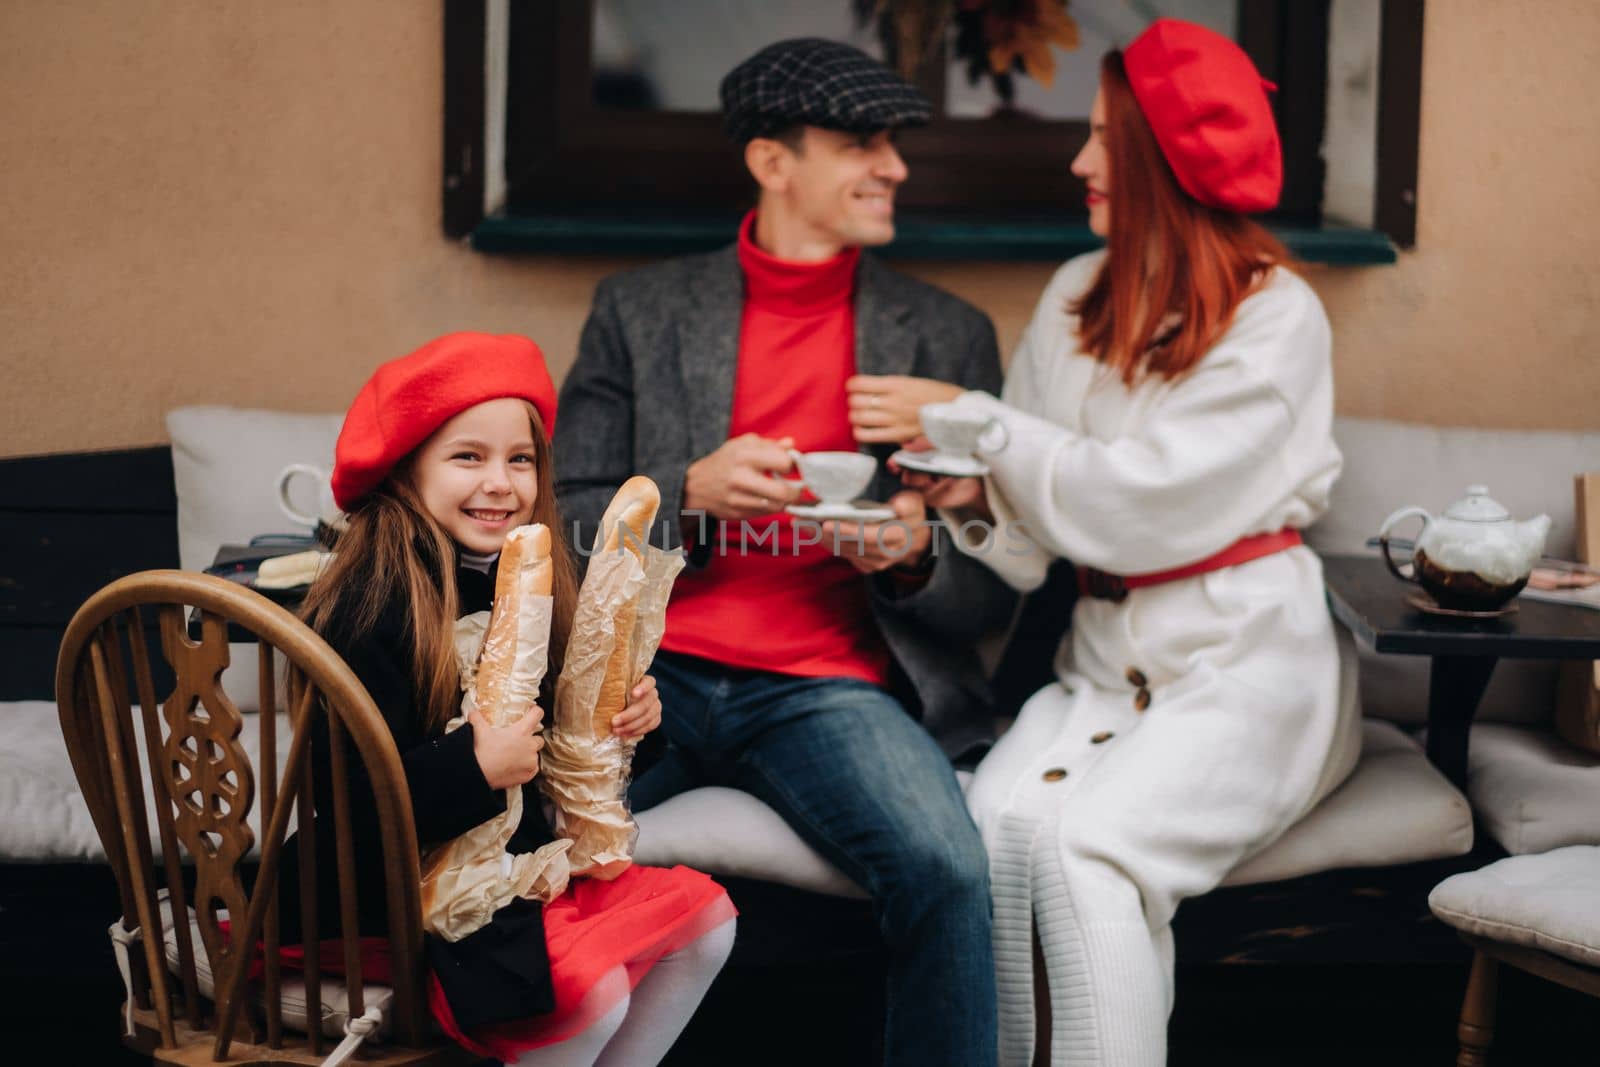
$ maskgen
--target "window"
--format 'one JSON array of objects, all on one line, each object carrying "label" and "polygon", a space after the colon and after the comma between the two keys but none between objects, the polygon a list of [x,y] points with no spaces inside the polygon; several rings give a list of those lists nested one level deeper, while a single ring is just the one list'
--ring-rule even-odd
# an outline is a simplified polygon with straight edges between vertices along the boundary
[{"label": "window", "polygon": [[[845,40],[894,63],[895,35],[857,18],[870,0],[553,0],[447,0],[446,229],[457,236],[472,231],[488,206],[511,218],[558,215],[580,226],[583,220],[725,220],[750,200],[750,184],[736,152],[721,133],[716,87],[725,71],[766,43],[803,34]],[[1285,191],[1274,225],[1314,229],[1323,225],[1327,176],[1323,155],[1329,100],[1330,10],[1343,4],[1342,22],[1381,23],[1376,131],[1375,221],[1401,245],[1412,241],[1421,11],[1417,0],[1075,0],[1067,8],[1081,38],[1076,50],[1056,49],[1053,85],[1018,74],[1010,78],[1011,101],[988,73],[971,82],[957,23],[942,32],[912,76],[937,109],[929,127],[903,132],[899,142],[914,176],[899,193],[902,220],[938,225],[1081,225],[1084,190],[1067,168],[1084,136],[1101,54],[1162,14],[1188,18],[1235,37],[1279,90],[1274,96],[1285,153]],[[485,176],[486,149],[503,143],[503,169]],[[504,84],[484,76],[503,49]],[[484,116],[503,100],[503,115],[486,124]]]}]

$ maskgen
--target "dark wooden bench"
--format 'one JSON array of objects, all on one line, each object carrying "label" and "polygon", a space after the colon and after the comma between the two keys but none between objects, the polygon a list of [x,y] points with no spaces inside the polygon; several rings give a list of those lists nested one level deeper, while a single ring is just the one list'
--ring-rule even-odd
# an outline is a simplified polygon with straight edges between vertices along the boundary
[{"label": "dark wooden bench", "polygon": [[[143,569],[178,566],[176,507],[170,448],[161,447],[0,459],[0,700],[53,700],[56,655],[68,621],[81,603],[95,590],[121,575]],[[123,991],[105,930],[120,908],[111,868],[104,864],[22,864],[0,860],[0,996],[42,1041],[69,1034],[75,1060],[107,1064],[146,1062],[121,1046],[114,1016]]]},{"label": "dark wooden bench", "polygon": [[0,460],[0,640],[6,652],[0,658],[0,700],[52,699],[56,653],[68,620],[88,596],[111,580],[137,570],[178,566],[176,503],[170,449],[164,446],[128,450],[50,455]]},{"label": "dark wooden bench", "polygon": [[[1285,882],[1225,889],[1184,904],[1177,921],[1179,1004],[1172,1023],[1172,1063],[1277,1063],[1292,1049],[1298,1062],[1440,1062],[1450,1052],[1468,952],[1425,908],[1426,892],[1447,874],[1481,865],[1499,854],[1484,845],[1467,857],[1402,867],[1328,872]],[[89,593],[124,573],[178,565],[175,491],[168,447],[0,459],[0,700],[53,699],[54,660],[65,624]],[[733,958],[668,1062],[674,1065],[876,1063],[884,963],[869,905],[750,880],[724,879],[742,915]],[[118,904],[106,867],[0,863],[0,996],[44,1033],[84,1033],[74,1047],[87,1061],[114,1062],[121,1053],[109,1015],[121,991],[104,931]],[[1543,1048],[1549,994],[1535,989],[1538,1005],[1504,1011],[1507,1021],[1528,1020],[1527,1032],[1503,1031],[1496,1045],[1504,1056]],[[1006,672],[1013,704],[1036,684],[1021,668],[1046,669],[1054,636],[1030,626],[1036,648],[1011,656]],[[1581,999],[1564,1018],[1598,1029]],[[1520,996],[1509,977],[1506,997]]]}]

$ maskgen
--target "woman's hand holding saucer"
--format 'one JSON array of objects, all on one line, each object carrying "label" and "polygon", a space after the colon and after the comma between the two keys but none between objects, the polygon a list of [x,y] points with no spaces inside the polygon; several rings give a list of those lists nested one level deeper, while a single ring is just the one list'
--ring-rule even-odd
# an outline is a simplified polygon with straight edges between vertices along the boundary
[{"label": "woman's hand holding saucer", "polygon": [[975,510],[985,517],[992,518],[987,502],[983,479],[942,476],[903,470],[901,474],[902,482],[909,488],[921,494],[929,508],[955,510],[968,509]]},{"label": "woman's hand holding saucer", "polygon": [[962,387],[945,382],[920,377],[857,375],[847,379],[848,416],[855,439],[861,443],[902,443],[921,436],[922,429],[918,412],[923,405],[954,400],[965,391]]},{"label": "woman's hand holding saucer", "polygon": [[[938,475],[903,468],[891,457],[888,461],[889,469],[899,476],[905,487],[921,494],[930,509],[972,509],[991,521],[992,515],[987,503],[985,486],[981,478]],[[925,437],[920,436],[907,442],[905,450],[912,452],[931,451],[932,445]]]}]

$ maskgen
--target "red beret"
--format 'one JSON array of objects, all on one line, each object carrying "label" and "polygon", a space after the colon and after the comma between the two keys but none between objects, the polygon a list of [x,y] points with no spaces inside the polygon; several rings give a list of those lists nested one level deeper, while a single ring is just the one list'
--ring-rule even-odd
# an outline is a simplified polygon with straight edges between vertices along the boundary
[{"label": "red beret", "polygon": [[384,363],[362,387],[346,415],[337,441],[331,482],[336,504],[346,511],[381,483],[393,466],[452,417],[480,403],[504,397],[522,398],[532,403],[542,419],[547,435],[553,432],[556,414],[556,392],[541,351],[532,341],[522,336],[459,332],[437,338],[408,355]]},{"label": "red beret", "polygon": [[1262,79],[1250,58],[1235,42],[1201,25],[1160,17],[1124,50],[1125,70],[1138,104],[1183,189],[1202,203],[1239,212],[1259,212],[1275,207],[1282,192],[1282,165],[1280,143],[1267,91],[1272,85]]}]

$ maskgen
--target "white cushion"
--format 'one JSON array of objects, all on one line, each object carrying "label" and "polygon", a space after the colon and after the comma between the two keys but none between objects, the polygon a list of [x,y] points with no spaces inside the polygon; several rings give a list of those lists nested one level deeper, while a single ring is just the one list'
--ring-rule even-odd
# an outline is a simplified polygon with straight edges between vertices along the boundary
[{"label": "white cushion", "polygon": [[[1438,512],[1460,497],[1469,484],[1486,484],[1495,498],[1519,518],[1546,512],[1554,522],[1545,550],[1551,555],[1568,556],[1574,548],[1574,475],[1600,468],[1600,432],[1515,431],[1433,427],[1386,420],[1343,417],[1336,419],[1335,435],[1346,460],[1343,472],[1334,488],[1328,514],[1306,533],[1311,546],[1322,553],[1376,555],[1363,547],[1389,513],[1413,503]],[[1426,720],[1429,658],[1381,655],[1361,650],[1362,700],[1366,713],[1414,727]],[[1550,718],[1555,686],[1555,664],[1534,660],[1509,660],[1499,663],[1478,713],[1480,722],[1545,722]]]},{"label": "white cushion", "polygon": [[24,701],[0,704],[0,860],[30,862],[104,860],[104,854],[70,764],[54,702]]},{"label": "white cushion", "polygon": [[1436,886],[1429,896],[1430,909],[1442,920],[1462,931],[1498,941],[1537,948],[1590,967],[1600,966],[1600,867],[1600,846],[1571,846],[1542,854],[1508,857],[1481,869],[1452,876]]},{"label": "white cushion", "polygon": [[198,570],[210,566],[221,544],[245,544],[254,535],[278,532],[310,533],[287,519],[278,506],[277,481],[281,470],[290,463],[307,463],[329,472],[342,414],[304,414],[214,406],[177,408],[167,413],[166,423],[172,446],[178,518],[179,556],[184,569]]},{"label": "white cushion", "polygon": [[[326,1037],[343,1039],[349,1015],[348,988],[340,976],[324,972],[321,977],[320,1000],[321,1033]],[[302,1033],[307,1032],[308,1001],[305,980],[297,973],[284,972],[282,979],[280,1002],[284,1026]],[[190,919],[190,936],[195,958],[196,982],[201,996],[214,1001],[214,976],[192,907],[187,909]],[[392,1030],[392,1013],[387,1010],[394,997],[390,986],[363,982],[363,1007],[369,1010],[376,1005],[384,1012],[375,1033],[368,1041],[387,1037]],[[180,958],[177,934],[172,922],[169,902],[162,900],[165,955],[168,968],[175,975],[179,974]],[[219,910],[219,919],[228,919],[227,910]],[[324,968],[332,962],[324,955]]]},{"label": "white cushion", "polygon": [[1551,731],[1487,723],[1472,727],[1469,752],[1469,796],[1488,833],[1513,855],[1545,852],[1570,845],[1600,845],[1600,757],[1567,744]]},{"label": "white cushion", "polygon": [[1354,770],[1339,787],[1271,845],[1230,872],[1223,885],[1241,885],[1280,880],[1337,868],[1386,866],[1464,854],[1472,849],[1473,820],[1467,800],[1429,763],[1419,745],[1391,723],[1368,719],[1363,722],[1362,752]]},{"label": "white cushion", "polygon": [[[55,703],[42,701],[0,702],[0,860],[11,862],[106,862],[105,853],[70,763]],[[259,769],[259,717],[249,717],[240,739],[253,765]],[[287,713],[277,715],[277,755],[280,773],[287,758],[290,732]],[[145,788],[147,812],[155,811],[141,729],[137,731],[139,765]],[[258,852],[262,833],[258,780],[255,805],[247,819],[256,836],[252,852]],[[162,855],[157,827],[152,817],[149,827],[155,856]]]},{"label": "white cushion", "polygon": [[[1240,885],[1274,881],[1337,868],[1380,866],[1466,854],[1473,844],[1473,823],[1468,801],[1427,760],[1419,745],[1396,726],[1377,720],[1363,721],[1363,751],[1356,767],[1344,783],[1273,844],[1231,872],[1224,885]],[[728,788],[704,787],[685,792],[635,816],[641,828],[634,859],[649,866],[687,865],[708,873],[772,881],[827,895],[862,898],[867,894],[802,841],[777,813],[752,795]],[[971,775],[958,771],[964,789]]]},{"label": "white cushion", "polygon": [[[179,556],[183,569],[202,570],[211,565],[222,544],[246,544],[254,535],[284,532],[306,534],[311,530],[291,523],[278,507],[277,477],[289,463],[307,463],[329,472],[342,414],[301,414],[216,406],[202,406],[174,409],[165,416],[171,442],[177,504]],[[231,667],[223,675],[223,689],[242,711],[259,711],[257,645],[233,643]]]}]

